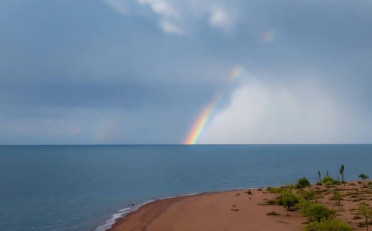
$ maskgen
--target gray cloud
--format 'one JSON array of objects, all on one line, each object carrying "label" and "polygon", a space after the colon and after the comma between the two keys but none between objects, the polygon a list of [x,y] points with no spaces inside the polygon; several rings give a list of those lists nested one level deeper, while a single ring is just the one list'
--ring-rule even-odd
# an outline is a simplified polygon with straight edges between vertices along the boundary
[{"label": "gray cloud", "polygon": [[[269,102],[263,117],[256,117],[257,124],[272,124],[266,136],[247,137],[246,142],[276,141],[289,142],[275,137],[281,137],[280,130],[271,114],[278,114],[283,124],[291,125],[285,118],[295,121],[289,134],[299,134],[298,143],[302,135],[293,131],[310,129],[304,125],[313,123],[307,116],[287,114],[292,111],[303,111],[317,119],[313,129],[303,136],[314,142],[371,142],[371,138],[364,131],[370,128],[372,108],[371,78],[372,34],[368,28],[372,28],[372,1],[300,1],[288,0],[280,1],[266,0],[262,1],[190,0],[185,1],[157,0],[133,1],[111,0],[54,1],[4,0],[0,9],[0,103],[0,142],[4,144],[11,143],[53,144],[70,143],[178,143],[182,142],[201,110],[223,89],[230,70],[238,64],[242,65],[258,78],[254,88],[250,85],[245,86],[232,95],[231,105],[226,105],[227,110],[216,116],[210,129],[216,131],[221,128],[224,113],[229,114],[244,97],[252,97],[250,90],[264,89],[253,106],[258,107],[257,112],[246,111],[244,104],[238,107],[245,113],[257,116],[261,102]],[[224,137],[223,133],[210,136],[207,130],[203,142],[240,142],[239,138]],[[325,127],[331,132],[315,135],[320,128],[316,125],[325,123],[333,117],[338,118]],[[241,118],[237,118],[246,128],[258,131],[258,125],[253,126]],[[265,32],[276,31],[270,39],[264,39]],[[97,136],[100,125],[104,135]],[[284,97],[280,91],[284,88],[288,95]],[[163,33],[167,27],[169,32],[179,35]],[[223,129],[236,129],[234,125]],[[339,136],[331,135],[337,131]],[[324,117],[320,116],[327,109]]]}]

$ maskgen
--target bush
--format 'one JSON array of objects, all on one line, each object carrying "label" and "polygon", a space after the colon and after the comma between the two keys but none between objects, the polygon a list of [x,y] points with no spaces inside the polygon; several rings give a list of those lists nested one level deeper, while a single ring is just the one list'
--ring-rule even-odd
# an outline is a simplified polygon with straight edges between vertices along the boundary
[{"label": "bush", "polygon": [[284,188],[291,190],[295,188],[294,185],[293,185],[289,183],[285,184]]},{"label": "bush", "polygon": [[310,185],[310,184],[309,180],[305,177],[301,178],[300,177],[297,181],[296,185],[295,186],[296,189],[302,189],[306,187],[309,187]]},{"label": "bush", "polygon": [[300,213],[305,217],[307,218],[308,222],[312,222],[316,221],[319,222],[323,219],[328,219],[334,216],[336,213],[335,211],[328,208],[321,204],[317,203],[312,203],[308,201],[302,201],[299,205],[300,209]]},{"label": "bush", "polygon": [[342,221],[338,219],[328,219],[330,220],[325,220],[319,223],[320,222],[312,222],[305,226],[305,230],[308,231],[351,231],[352,229],[352,228]]},{"label": "bush", "polygon": [[334,179],[332,177],[328,176],[327,176],[323,178],[322,183],[326,184],[326,182],[332,182],[330,183],[334,184]]},{"label": "bush", "polygon": [[298,190],[297,194],[298,198],[309,201],[312,200],[317,199],[318,195],[316,191],[312,190],[307,190],[309,191],[303,190]]},{"label": "bush", "polygon": [[298,202],[297,198],[293,194],[292,192],[287,190],[283,190],[280,194],[279,200],[279,204],[283,206],[288,209],[289,211],[291,207],[295,206]]},{"label": "bush", "polygon": [[274,188],[268,187],[268,189],[267,189],[269,193],[280,194],[281,193],[283,189],[278,187]]}]

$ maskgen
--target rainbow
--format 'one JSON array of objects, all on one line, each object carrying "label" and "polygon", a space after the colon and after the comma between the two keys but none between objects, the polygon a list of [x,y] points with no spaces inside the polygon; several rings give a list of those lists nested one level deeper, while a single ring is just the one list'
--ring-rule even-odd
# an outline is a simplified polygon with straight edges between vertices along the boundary
[{"label": "rainbow", "polygon": [[196,143],[206,125],[216,110],[228,93],[230,87],[233,86],[238,76],[240,76],[243,71],[244,70],[242,66],[236,66],[230,73],[227,82],[227,88],[221,94],[217,95],[213,101],[208,105],[204,108],[202,112],[192,127],[192,128],[189,132],[184,142],[184,144],[190,145]]},{"label": "rainbow", "polygon": [[275,31],[273,30],[269,30],[267,31],[262,35],[261,40],[261,41],[266,43],[272,41],[275,35]]}]

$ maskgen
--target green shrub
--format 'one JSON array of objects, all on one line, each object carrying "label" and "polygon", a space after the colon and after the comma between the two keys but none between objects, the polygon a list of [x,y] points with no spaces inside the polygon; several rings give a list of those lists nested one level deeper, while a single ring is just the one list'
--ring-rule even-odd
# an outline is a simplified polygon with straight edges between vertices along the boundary
[{"label": "green shrub", "polygon": [[329,219],[319,222],[312,222],[306,225],[305,228],[306,231],[350,231],[353,229],[344,222],[338,219]]},{"label": "green shrub", "polygon": [[269,193],[280,194],[281,193],[283,189],[278,187],[274,188],[268,187],[268,189],[267,189]]},{"label": "green shrub", "polygon": [[289,183],[285,184],[284,188],[291,190],[295,188],[294,185],[293,185]]},{"label": "green shrub", "polygon": [[309,180],[305,177],[301,178],[300,177],[297,181],[296,185],[295,186],[296,189],[302,189],[306,187],[309,187],[310,185],[310,184]]},{"label": "green shrub", "polygon": [[296,197],[291,191],[287,190],[283,190],[280,194],[279,200],[279,204],[286,208],[288,209],[286,210],[290,210],[290,208],[294,206],[298,203],[298,199]]},{"label": "green shrub", "polygon": [[334,179],[332,177],[328,176],[327,176],[323,178],[322,183],[326,184],[326,182],[332,182],[332,185],[334,183]]},{"label": "green shrub", "polygon": [[303,216],[307,218],[308,222],[312,222],[316,221],[319,222],[323,219],[328,219],[334,216],[336,213],[335,211],[328,208],[321,204],[317,203],[312,203],[308,201],[301,201],[301,203],[297,206],[300,207],[300,212]]},{"label": "green shrub", "polygon": [[297,195],[299,199],[308,200],[308,201],[313,200],[318,198],[318,193],[315,191],[311,189],[309,190],[299,190],[297,191]]}]

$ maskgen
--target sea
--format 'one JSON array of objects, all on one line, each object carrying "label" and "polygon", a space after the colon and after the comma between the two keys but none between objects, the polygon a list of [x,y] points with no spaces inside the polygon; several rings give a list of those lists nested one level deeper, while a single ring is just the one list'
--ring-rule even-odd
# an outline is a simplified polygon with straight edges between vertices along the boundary
[{"label": "sea", "polygon": [[327,173],[337,179],[340,166],[345,164],[345,180],[357,180],[360,173],[372,175],[372,145],[131,145],[83,146],[0,146],[0,230],[15,231],[103,231],[110,227],[116,220],[144,204],[157,199],[198,193],[282,185],[286,183],[295,183],[297,178],[305,177],[316,183],[317,171],[321,171],[324,177]]}]

